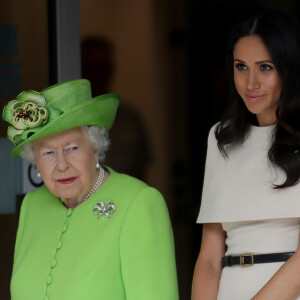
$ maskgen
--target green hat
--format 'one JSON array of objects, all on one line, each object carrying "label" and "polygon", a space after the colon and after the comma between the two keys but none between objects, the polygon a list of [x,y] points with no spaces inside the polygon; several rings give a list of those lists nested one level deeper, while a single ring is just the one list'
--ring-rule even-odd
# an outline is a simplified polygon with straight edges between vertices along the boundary
[{"label": "green hat", "polygon": [[7,131],[8,138],[17,146],[11,152],[12,157],[19,157],[20,149],[26,144],[37,139],[59,132],[76,127],[86,125],[93,125],[104,126],[108,131],[113,124],[117,109],[121,100],[118,95],[113,93],[107,94],[92,98],[90,82],[85,79],[77,79],[55,84],[39,92],[31,90],[20,93],[15,100],[10,101],[3,109],[2,118],[10,124]]}]

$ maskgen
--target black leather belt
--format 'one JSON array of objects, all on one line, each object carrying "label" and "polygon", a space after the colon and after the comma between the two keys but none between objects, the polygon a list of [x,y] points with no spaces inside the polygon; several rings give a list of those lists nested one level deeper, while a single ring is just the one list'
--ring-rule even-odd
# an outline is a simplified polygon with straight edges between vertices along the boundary
[{"label": "black leather belt", "polygon": [[224,256],[222,259],[222,267],[237,265],[244,266],[244,267],[251,266],[258,263],[264,263],[281,262],[286,261],[296,252],[286,252],[282,253],[262,254],[255,255],[252,253],[247,253],[236,256]]}]

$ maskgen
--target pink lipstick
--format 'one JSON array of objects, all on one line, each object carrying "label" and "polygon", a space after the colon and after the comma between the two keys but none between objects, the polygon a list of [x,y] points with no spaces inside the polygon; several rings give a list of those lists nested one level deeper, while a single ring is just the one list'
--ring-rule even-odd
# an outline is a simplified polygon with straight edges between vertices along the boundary
[{"label": "pink lipstick", "polygon": [[247,98],[249,102],[257,102],[261,100],[263,98],[264,98],[265,95],[263,94],[254,94],[250,95],[246,95]]},{"label": "pink lipstick", "polygon": [[69,178],[64,178],[57,180],[59,183],[64,184],[69,184],[73,183],[76,179],[76,177],[71,177]]}]

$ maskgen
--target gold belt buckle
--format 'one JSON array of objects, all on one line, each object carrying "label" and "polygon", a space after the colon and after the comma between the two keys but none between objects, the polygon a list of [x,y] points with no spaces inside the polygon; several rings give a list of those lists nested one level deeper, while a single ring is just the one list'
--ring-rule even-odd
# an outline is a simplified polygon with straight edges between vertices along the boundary
[{"label": "gold belt buckle", "polygon": [[[253,253],[247,253],[240,255],[240,266],[246,267],[253,266],[254,264],[254,262]],[[251,258],[251,262],[249,263],[245,263],[245,257],[249,257]]]}]

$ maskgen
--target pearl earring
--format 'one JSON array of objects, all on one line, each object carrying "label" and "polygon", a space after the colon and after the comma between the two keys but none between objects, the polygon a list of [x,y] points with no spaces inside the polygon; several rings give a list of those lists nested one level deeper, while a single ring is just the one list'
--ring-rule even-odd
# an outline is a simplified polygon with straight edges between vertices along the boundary
[{"label": "pearl earring", "polygon": [[37,172],[37,177],[40,178],[42,177],[40,172]]},{"label": "pearl earring", "polygon": [[99,169],[100,167],[100,165],[98,161],[96,164],[96,169]]}]

